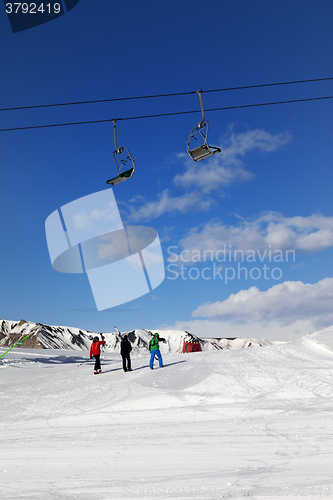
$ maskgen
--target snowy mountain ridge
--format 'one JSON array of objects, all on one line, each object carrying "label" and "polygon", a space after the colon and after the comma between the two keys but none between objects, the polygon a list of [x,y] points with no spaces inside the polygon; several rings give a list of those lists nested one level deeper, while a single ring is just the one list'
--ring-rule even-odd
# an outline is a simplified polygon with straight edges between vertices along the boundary
[{"label": "snowy mountain ridge", "polygon": [[[105,340],[106,344],[103,349],[106,352],[119,352],[120,346],[120,340],[119,336],[116,332],[102,333],[88,331],[73,327],[53,326],[37,323],[30,322],[23,320],[18,321],[0,320],[0,347],[11,347],[22,338],[29,335],[22,345],[22,347],[32,349],[44,349],[89,350],[91,345],[92,339],[97,335],[101,340]],[[175,330],[153,330],[161,335],[168,342],[160,344],[162,353],[173,353],[182,352],[184,342],[195,343],[199,343],[202,351],[208,351],[227,349],[237,349],[253,347],[260,347],[264,345],[270,345],[268,341],[251,338],[201,338],[195,335],[185,331]],[[129,339],[132,344],[133,352],[138,353],[143,353],[148,351],[150,336],[144,329],[137,329],[126,333]]]}]

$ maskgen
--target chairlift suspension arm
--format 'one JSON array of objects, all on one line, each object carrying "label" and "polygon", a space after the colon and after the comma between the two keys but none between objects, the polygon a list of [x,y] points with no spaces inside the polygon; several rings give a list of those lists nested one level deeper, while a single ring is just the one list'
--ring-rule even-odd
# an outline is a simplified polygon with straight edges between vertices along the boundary
[{"label": "chairlift suspension arm", "polygon": [[116,121],[118,120],[113,120],[114,130],[114,136],[115,148],[118,153],[117,139],[116,126]]},{"label": "chairlift suspension arm", "polygon": [[198,129],[202,128],[202,126],[204,122],[204,111],[202,99],[201,92],[202,94],[202,90],[198,90],[197,92],[199,96],[200,103],[202,115],[202,118],[198,125]]}]

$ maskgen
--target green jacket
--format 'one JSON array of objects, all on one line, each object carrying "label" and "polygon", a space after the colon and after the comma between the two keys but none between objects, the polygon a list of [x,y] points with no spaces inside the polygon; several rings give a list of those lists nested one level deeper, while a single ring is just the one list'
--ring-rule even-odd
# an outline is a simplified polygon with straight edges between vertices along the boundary
[{"label": "green jacket", "polygon": [[154,336],[150,341],[149,346],[149,350],[152,351],[159,350],[159,343],[160,341],[166,343],[166,341],[164,338],[160,337],[158,337],[154,335]]},{"label": "green jacket", "polygon": [[159,340],[158,338],[154,336],[150,341],[149,345],[149,349],[150,351],[159,350]]}]

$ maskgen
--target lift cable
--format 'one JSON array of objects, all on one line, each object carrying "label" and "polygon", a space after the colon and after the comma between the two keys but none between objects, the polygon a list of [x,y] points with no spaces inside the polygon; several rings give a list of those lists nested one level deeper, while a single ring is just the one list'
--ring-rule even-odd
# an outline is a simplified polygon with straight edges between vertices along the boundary
[{"label": "lift cable", "polygon": [[[0,108],[0,111],[6,111],[21,110],[42,108],[66,106],[88,104],[133,100],[180,96],[194,94],[198,91],[187,91],[189,92],[169,93],[165,94],[147,95],[143,96],[127,97],[107,99],[73,102],[38,105],[6,108]],[[207,90],[202,90],[202,93],[222,92],[224,91],[241,90],[257,88],[276,86],[323,81],[333,80],[333,77],[329,77],[325,78],[312,79],[293,81],[262,84],[244,86]]]},{"label": "lift cable", "polygon": [[[9,128],[5,129],[0,129],[0,132],[9,131],[35,129],[66,126],[73,125],[78,125],[100,123],[130,120],[152,118],[180,115],[191,114],[200,112],[200,110],[193,110],[189,111],[184,111],[149,115],[135,116],[128,117],[107,119],[65,123],[55,124],[41,125],[22,127]],[[333,99],[333,96],[322,96],[324,97],[319,97],[299,99],[292,100],[280,101],[261,103],[241,105],[217,108],[205,109],[206,112],[227,110],[245,108],[265,106],[301,102],[321,100]]]}]

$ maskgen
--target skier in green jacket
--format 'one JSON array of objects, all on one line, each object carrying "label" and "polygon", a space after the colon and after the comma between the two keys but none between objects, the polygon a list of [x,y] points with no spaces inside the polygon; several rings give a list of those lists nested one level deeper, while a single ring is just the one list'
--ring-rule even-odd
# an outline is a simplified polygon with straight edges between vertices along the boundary
[{"label": "skier in green jacket", "polygon": [[149,344],[149,349],[151,354],[150,359],[150,369],[153,369],[154,359],[155,359],[155,355],[157,355],[159,363],[159,367],[164,367],[163,362],[161,354],[159,348],[159,341],[166,343],[165,339],[160,337],[158,333],[154,333],[152,338]]}]

